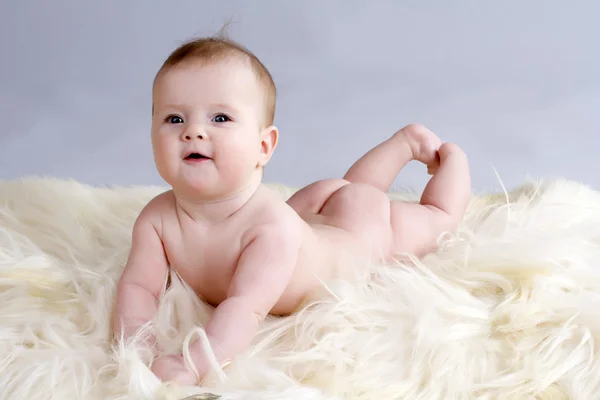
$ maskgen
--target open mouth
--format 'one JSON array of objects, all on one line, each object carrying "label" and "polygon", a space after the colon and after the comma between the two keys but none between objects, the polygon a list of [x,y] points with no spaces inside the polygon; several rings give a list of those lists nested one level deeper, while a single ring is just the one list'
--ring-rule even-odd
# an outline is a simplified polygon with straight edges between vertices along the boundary
[{"label": "open mouth", "polygon": [[202,160],[208,160],[209,158],[199,153],[192,153],[185,157],[185,160],[197,161]]}]

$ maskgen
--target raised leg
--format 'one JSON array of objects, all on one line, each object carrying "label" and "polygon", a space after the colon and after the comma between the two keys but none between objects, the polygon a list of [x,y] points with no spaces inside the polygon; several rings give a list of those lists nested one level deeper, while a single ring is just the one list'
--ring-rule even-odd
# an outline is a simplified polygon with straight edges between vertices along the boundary
[{"label": "raised leg", "polygon": [[428,165],[434,165],[437,150],[442,142],[430,131],[421,125],[412,124],[396,132],[392,137],[370,150],[352,165],[342,179],[332,179],[322,180],[311,184],[299,190],[287,200],[288,204],[300,214],[318,214],[329,197],[340,188],[350,183],[360,183],[370,185],[384,192],[388,192],[394,180],[404,166],[413,159],[420,161]]},{"label": "raised leg", "polygon": [[345,179],[353,183],[364,183],[369,184],[387,193],[392,184],[404,166],[414,159],[429,165],[437,163],[436,152],[441,144],[439,138],[422,125],[411,124],[395,133],[392,137],[373,148],[354,163],[344,176]]},{"label": "raised leg", "polygon": [[459,147],[451,143],[445,143],[439,148],[440,165],[426,186],[420,200],[420,204],[406,203],[392,200],[391,207],[390,221],[394,235],[394,243],[393,247],[395,252],[409,252],[421,257],[437,249],[437,240],[442,233],[456,229],[465,213],[471,193],[471,181],[467,157]]},{"label": "raised leg", "polygon": [[[455,229],[463,216],[471,193],[471,184],[467,157],[458,146],[450,143],[443,144],[435,134],[421,125],[409,125],[384,142],[372,149],[351,166],[343,178],[319,181],[305,187],[290,197],[287,203],[303,217],[322,218],[345,229],[357,231],[362,236],[376,238],[379,227],[385,223],[392,232],[392,253],[406,252],[421,256],[435,249],[440,234]],[[390,203],[386,193],[403,167],[412,160],[417,160],[427,165],[429,173],[433,175],[423,193],[419,204],[394,201]]]},{"label": "raised leg", "polygon": [[439,168],[429,181],[425,188],[420,200],[420,204],[440,210],[451,217],[456,223],[463,217],[471,195],[471,181],[468,160],[466,154],[456,145],[452,143],[444,143],[439,150],[440,164]]}]

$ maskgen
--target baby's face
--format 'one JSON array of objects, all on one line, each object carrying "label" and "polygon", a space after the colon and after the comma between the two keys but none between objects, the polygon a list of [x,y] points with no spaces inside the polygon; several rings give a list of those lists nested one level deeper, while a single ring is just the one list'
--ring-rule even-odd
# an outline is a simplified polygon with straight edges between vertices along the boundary
[{"label": "baby's face", "polygon": [[266,163],[274,146],[265,145],[271,138],[273,127],[262,127],[264,111],[263,90],[250,68],[237,59],[211,64],[200,64],[192,62],[173,67],[162,73],[156,81],[153,92],[152,142],[157,169],[163,179],[177,190],[208,196],[226,196],[245,187],[258,167]]}]

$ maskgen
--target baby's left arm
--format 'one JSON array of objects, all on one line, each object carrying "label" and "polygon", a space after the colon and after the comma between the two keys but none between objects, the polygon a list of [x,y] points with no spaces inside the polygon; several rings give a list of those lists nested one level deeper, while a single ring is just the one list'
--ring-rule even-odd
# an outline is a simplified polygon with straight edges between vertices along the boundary
[{"label": "baby's left arm", "polygon": [[[234,358],[248,347],[254,338],[259,326],[282,295],[292,276],[296,264],[301,241],[300,232],[296,229],[289,229],[285,223],[260,226],[250,238],[249,243],[243,251],[228,291],[227,299],[218,305],[206,328],[206,332],[217,359],[221,364]],[[209,368],[199,342],[196,342],[192,350],[192,357],[199,373],[203,376]]]}]

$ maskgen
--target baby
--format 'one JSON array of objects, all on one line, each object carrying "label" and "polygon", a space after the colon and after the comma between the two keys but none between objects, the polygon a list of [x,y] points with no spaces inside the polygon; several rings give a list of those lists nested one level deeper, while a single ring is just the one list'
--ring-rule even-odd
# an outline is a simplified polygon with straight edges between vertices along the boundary
[{"label": "baby", "polygon": [[[351,276],[353,267],[366,264],[376,256],[389,262],[396,253],[410,253],[420,257],[435,250],[438,235],[456,228],[464,214],[471,191],[467,157],[456,145],[445,143],[423,126],[409,125],[367,153],[352,166],[343,178],[319,181],[300,190],[285,202],[261,183],[263,171],[278,143],[278,130],[273,124],[276,90],[269,72],[253,54],[232,41],[218,38],[201,38],[183,45],[171,54],[157,74],[153,85],[152,142],[157,170],[172,189],[155,197],[145,206],[134,224],[130,254],[118,285],[114,327],[116,336],[128,337],[156,315],[158,302],[170,267],[204,300],[217,308],[205,329],[218,362],[226,363],[248,348],[259,326],[268,314],[285,315],[296,310],[307,294],[323,281]],[[402,167],[412,160],[417,160],[427,165],[431,177],[418,204],[390,201],[386,193]],[[198,376],[187,368],[181,355],[159,357],[152,363],[152,370],[161,380],[196,385],[210,367],[197,341],[190,350]]]}]

